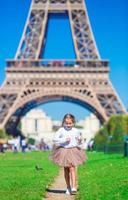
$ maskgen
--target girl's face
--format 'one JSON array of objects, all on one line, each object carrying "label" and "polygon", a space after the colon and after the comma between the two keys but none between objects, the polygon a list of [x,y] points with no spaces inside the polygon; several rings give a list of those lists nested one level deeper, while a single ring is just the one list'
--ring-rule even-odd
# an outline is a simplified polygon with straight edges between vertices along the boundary
[{"label": "girl's face", "polygon": [[69,128],[67,129],[71,129],[74,125],[74,124],[71,118],[66,118],[64,123],[64,127]]}]

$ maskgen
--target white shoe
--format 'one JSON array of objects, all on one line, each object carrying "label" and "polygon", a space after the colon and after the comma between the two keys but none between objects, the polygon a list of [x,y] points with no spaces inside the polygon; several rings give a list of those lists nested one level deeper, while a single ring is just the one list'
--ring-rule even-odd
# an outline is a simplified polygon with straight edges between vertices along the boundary
[{"label": "white shoe", "polygon": [[76,188],[72,188],[71,190],[71,194],[76,194],[77,190]]},{"label": "white shoe", "polygon": [[68,187],[65,193],[65,194],[70,195],[71,193],[71,189],[69,188]]}]

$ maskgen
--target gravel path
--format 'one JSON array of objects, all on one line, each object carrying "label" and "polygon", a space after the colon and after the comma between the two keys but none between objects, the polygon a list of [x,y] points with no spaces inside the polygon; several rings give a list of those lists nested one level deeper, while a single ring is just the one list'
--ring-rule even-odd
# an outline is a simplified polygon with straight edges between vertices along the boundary
[{"label": "gravel path", "polygon": [[64,178],[63,169],[61,169],[59,174],[52,186],[49,186],[51,187],[47,189],[47,192],[45,198],[41,199],[44,200],[75,200],[75,195],[67,195],[65,194],[66,188],[66,186]]}]

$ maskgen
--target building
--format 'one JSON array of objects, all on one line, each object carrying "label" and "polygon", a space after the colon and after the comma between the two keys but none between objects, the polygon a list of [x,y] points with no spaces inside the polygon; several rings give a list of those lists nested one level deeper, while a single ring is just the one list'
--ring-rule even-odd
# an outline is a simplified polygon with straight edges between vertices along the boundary
[{"label": "building", "polygon": [[33,109],[24,116],[21,121],[21,130],[23,134],[27,137],[36,139],[37,141],[41,141],[39,140],[44,139],[47,143],[50,139],[51,141],[52,136],[53,132],[52,134],[53,123],[52,119],[50,117],[46,116],[45,112],[39,109]]},{"label": "building", "polygon": [[94,137],[96,133],[100,128],[101,124],[100,126],[100,122],[98,118],[93,114],[91,114],[91,115],[87,117],[83,120],[80,120],[77,124],[77,125],[82,127],[82,129],[81,129],[84,136],[84,138],[88,139],[88,140],[92,138],[94,138]]}]

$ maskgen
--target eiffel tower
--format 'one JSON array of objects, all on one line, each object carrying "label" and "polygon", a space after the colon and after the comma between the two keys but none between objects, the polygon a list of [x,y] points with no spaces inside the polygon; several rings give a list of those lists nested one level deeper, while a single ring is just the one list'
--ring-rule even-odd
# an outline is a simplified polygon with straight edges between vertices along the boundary
[{"label": "eiffel tower", "polygon": [[[107,121],[111,115],[126,113],[125,109],[120,100],[109,79],[109,61],[101,59],[98,51],[89,20],[86,7],[84,0],[32,0],[29,13],[21,40],[14,59],[7,61],[6,70],[6,78],[0,90],[0,128],[5,127],[7,132],[11,134],[18,134],[17,127],[22,116],[23,116],[31,109],[45,102],[61,100],[75,102],[85,107],[92,112],[103,122]],[[50,60],[40,59],[45,46],[46,36],[46,32],[49,16],[52,13],[67,13],[69,19],[76,56],[75,60],[60,60],[62,59]]]}]

